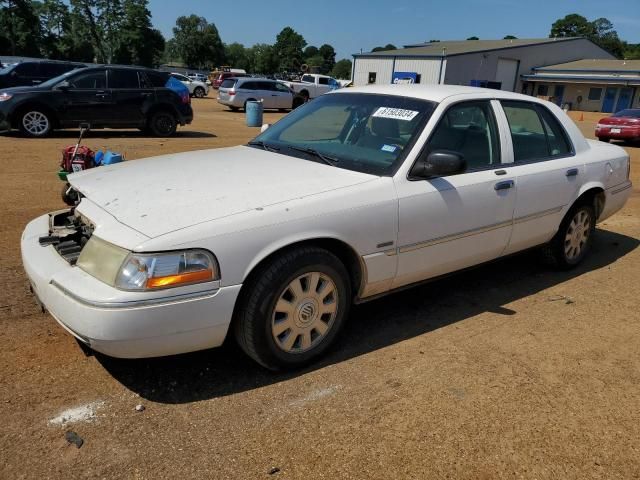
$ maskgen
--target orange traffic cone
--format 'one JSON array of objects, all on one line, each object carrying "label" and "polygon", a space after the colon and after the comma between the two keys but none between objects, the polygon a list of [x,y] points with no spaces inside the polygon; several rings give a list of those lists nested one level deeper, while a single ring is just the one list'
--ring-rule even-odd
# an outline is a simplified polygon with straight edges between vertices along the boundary
[{"label": "orange traffic cone", "polygon": [[584,121],[584,115],[582,112],[579,119],[579,121],[583,122],[581,121]]}]

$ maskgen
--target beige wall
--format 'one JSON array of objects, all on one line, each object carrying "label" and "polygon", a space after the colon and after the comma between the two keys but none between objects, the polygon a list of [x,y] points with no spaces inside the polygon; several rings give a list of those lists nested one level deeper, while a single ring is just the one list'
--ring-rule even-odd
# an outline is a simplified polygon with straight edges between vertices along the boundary
[{"label": "beige wall", "polygon": [[[535,89],[532,93],[531,88],[527,93],[537,95],[538,91],[538,85],[546,85],[548,88],[548,95],[553,97],[555,85],[564,85],[565,87],[562,103],[572,103],[572,110],[597,112],[601,111],[604,98],[605,91],[607,87],[623,88],[623,85],[613,85],[581,83],[567,84],[569,83],[553,83],[535,82]],[[590,88],[601,88],[602,92],[599,100],[588,100],[589,92]],[[636,86],[635,94],[631,104],[631,108],[640,108],[640,86]],[[579,105],[577,99],[581,95],[582,101]]]}]

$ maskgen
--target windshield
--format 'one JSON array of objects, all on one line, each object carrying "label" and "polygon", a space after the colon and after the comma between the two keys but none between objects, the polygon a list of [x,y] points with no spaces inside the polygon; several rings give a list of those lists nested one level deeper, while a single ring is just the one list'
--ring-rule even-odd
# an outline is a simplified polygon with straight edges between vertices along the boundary
[{"label": "windshield", "polygon": [[613,116],[616,117],[623,117],[640,118],[640,109],[625,109],[614,114]]},{"label": "windshield", "polygon": [[58,83],[62,81],[67,79],[71,74],[75,74],[79,72],[85,70],[83,69],[75,69],[64,73],[58,76],[41,83],[37,86],[42,87],[52,87],[56,85]]},{"label": "windshield", "polygon": [[434,102],[398,96],[356,93],[341,93],[321,96],[295,110],[257,137],[250,145],[313,161],[323,161],[338,167],[372,174],[389,176],[393,174],[413,145],[435,108]]},{"label": "windshield", "polygon": [[16,65],[14,64],[10,64],[0,68],[0,74],[6,74],[10,72],[14,69]]}]

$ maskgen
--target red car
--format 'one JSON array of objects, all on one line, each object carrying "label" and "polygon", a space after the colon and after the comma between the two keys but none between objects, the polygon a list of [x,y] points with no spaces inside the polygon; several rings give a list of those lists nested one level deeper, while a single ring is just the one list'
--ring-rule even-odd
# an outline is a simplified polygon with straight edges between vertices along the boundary
[{"label": "red car", "polygon": [[640,109],[626,109],[618,112],[609,117],[604,118],[599,121],[596,127],[595,135],[602,141],[607,142],[612,139],[629,140],[627,141],[640,140]]}]

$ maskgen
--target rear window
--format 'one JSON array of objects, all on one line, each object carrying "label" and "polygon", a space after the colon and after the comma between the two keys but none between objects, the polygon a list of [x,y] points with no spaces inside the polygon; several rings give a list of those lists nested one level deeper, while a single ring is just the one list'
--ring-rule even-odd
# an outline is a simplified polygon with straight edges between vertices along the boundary
[{"label": "rear window", "polygon": [[14,70],[20,77],[27,77],[38,76],[39,70],[39,65],[36,63],[21,63],[16,66]]},{"label": "rear window", "polygon": [[143,87],[147,88],[154,87],[156,88],[165,87],[169,76],[168,72],[150,71],[144,71]]},{"label": "rear window", "polygon": [[221,83],[220,88],[232,88],[235,86],[236,82],[236,80],[234,79],[226,79]]}]

